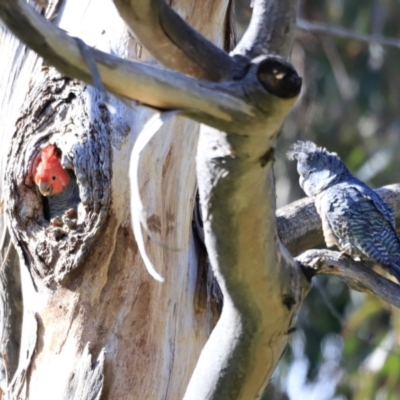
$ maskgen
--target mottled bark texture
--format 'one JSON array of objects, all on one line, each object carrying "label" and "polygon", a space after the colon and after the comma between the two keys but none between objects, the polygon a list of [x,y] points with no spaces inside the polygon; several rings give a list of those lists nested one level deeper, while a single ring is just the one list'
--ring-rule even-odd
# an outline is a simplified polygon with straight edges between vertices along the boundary
[{"label": "mottled bark texture", "polygon": [[[32,274],[45,280],[49,286],[54,281],[60,281],[73,270],[81,266],[89,252],[96,244],[98,238],[107,222],[111,200],[111,116],[106,106],[95,92],[88,93],[85,86],[62,76],[52,68],[43,67],[41,71],[37,71],[35,84],[27,94],[21,115],[17,121],[15,131],[11,138],[11,146],[6,160],[5,179],[5,200],[12,234],[22,253],[26,264]],[[48,143],[55,144],[62,153],[63,164],[77,176],[80,189],[81,204],[77,213],[63,216],[62,220],[50,223],[45,218],[44,211],[47,199],[40,195],[31,175],[33,161],[42,145]],[[121,140],[130,132],[128,124],[113,124],[112,136]],[[89,95],[93,104],[86,103]]]}]

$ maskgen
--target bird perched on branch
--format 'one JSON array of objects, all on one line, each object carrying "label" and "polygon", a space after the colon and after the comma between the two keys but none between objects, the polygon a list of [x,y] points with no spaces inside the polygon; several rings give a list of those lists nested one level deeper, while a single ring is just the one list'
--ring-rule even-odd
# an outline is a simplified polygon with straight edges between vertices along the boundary
[{"label": "bird perched on branch", "polygon": [[47,207],[45,207],[45,215],[49,220],[57,216],[62,216],[64,212],[72,208],[76,209],[81,200],[79,196],[79,190],[75,175],[72,171],[64,168],[61,163],[61,151],[54,145],[48,145],[39,152],[34,161],[32,169],[32,176],[35,183],[38,187],[40,192],[47,200]]},{"label": "bird perched on branch", "polygon": [[326,150],[309,141],[298,141],[291,148],[287,154],[289,159],[297,161],[297,170],[300,176],[299,183],[307,196],[314,197],[317,211],[321,218],[324,236],[327,247],[331,247],[335,245],[345,254],[363,259],[369,259],[381,265],[400,281],[400,239],[396,231],[394,215],[391,209],[376,192],[352,175],[337,155]]}]

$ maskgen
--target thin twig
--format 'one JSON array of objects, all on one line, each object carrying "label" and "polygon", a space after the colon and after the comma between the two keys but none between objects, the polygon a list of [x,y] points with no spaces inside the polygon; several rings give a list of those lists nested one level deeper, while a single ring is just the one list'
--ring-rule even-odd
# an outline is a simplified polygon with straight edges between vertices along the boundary
[{"label": "thin twig", "polygon": [[223,50],[214,45],[188,24],[163,0],[143,0],[139,1],[129,0],[113,0],[122,18],[140,41],[152,54],[158,61],[169,68],[182,72],[191,76],[216,82],[229,79],[241,70],[240,66]]},{"label": "thin twig", "polygon": [[330,24],[318,22],[312,22],[299,18],[298,17],[296,25],[297,29],[300,30],[314,33],[334,36],[349,39],[355,40],[367,43],[376,43],[385,46],[400,49],[400,40],[393,38],[389,38],[378,35],[373,35],[365,34],[353,31],[353,30]]}]

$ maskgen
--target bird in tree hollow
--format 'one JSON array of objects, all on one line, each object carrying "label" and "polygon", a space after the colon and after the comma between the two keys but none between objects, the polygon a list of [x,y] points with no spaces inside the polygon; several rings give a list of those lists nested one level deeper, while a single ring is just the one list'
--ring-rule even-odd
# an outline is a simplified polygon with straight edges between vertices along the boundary
[{"label": "bird in tree hollow", "polygon": [[68,210],[72,208],[76,209],[81,200],[79,196],[79,189],[76,178],[73,171],[64,168],[61,163],[61,151],[54,145],[47,145],[40,150],[33,163],[32,172],[32,177],[40,192],[46,200],[44,201],[45,215],[49,220],[57,216],[62,216]]},{"label": "bird in tree hollow", "polygon": [[393,211],[379,195],[364,183],[353,176],[337,155],[326,150],[309,141],[297,141],[286,154],[290,160],[297,160],[297,170],[300,176],[299,182],[306,195],[315,198],[315,205],[318,213],[321,218],[324,237],[327,247],[337,246],[344,254],[363,259],[369,259],[379,264],[386,269],[400,281],[400,239],[397,235]]}]

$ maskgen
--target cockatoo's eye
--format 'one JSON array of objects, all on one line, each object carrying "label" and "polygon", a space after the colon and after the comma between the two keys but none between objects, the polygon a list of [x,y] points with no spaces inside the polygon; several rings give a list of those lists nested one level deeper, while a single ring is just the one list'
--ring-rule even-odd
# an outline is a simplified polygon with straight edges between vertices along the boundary
[{"label": "cockatoo's eye", "polygon": [[52,181],[55,181],[56,180],[56,176],[52,176]]}]

